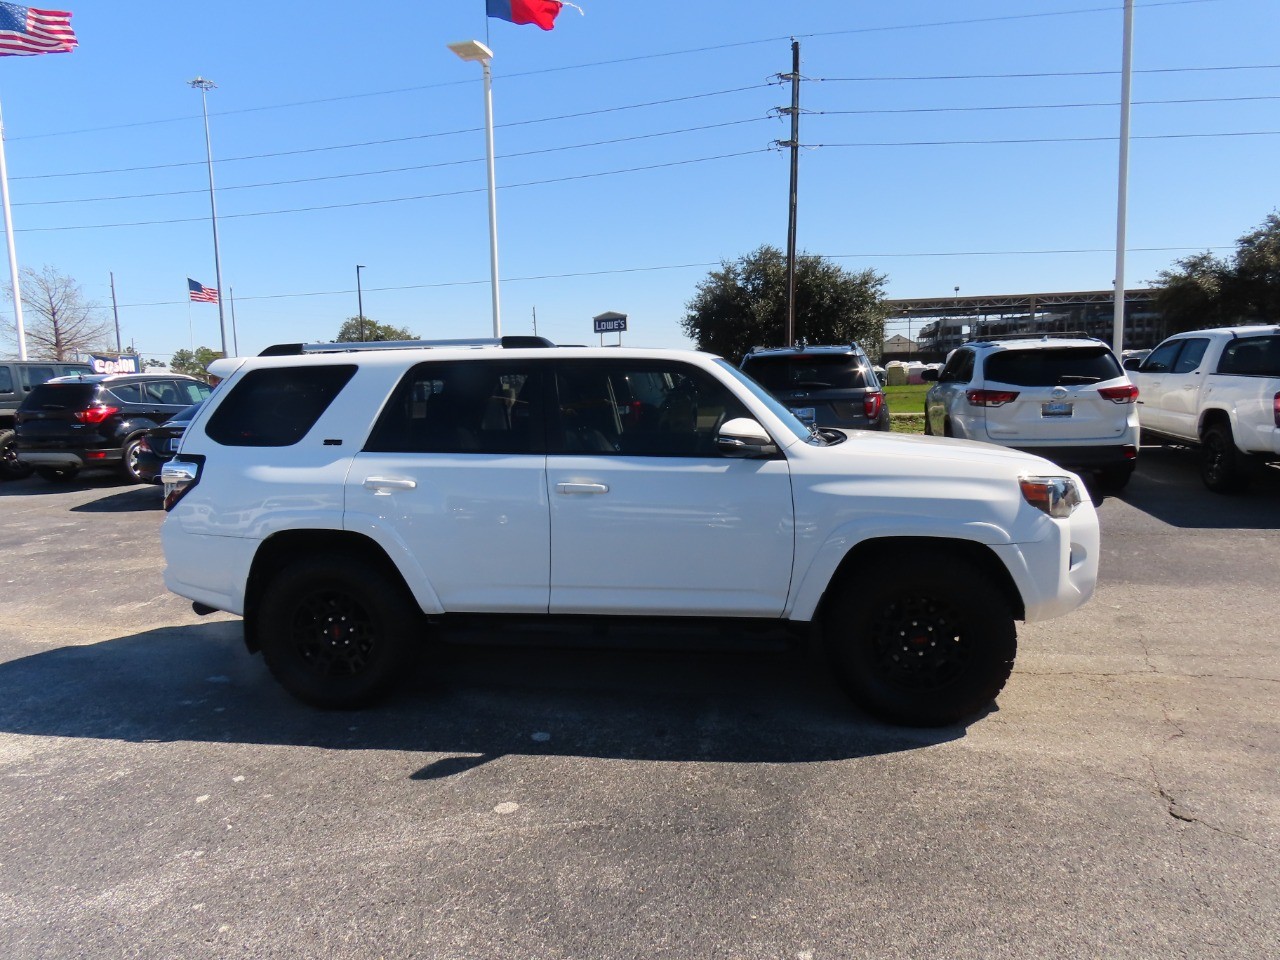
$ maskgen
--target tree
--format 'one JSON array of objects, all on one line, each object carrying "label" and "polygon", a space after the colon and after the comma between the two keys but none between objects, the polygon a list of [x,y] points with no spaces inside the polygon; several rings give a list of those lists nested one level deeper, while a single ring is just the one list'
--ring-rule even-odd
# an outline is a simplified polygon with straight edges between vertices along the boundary
[{"label": "tree", "polygon": [[1280,318],[1280,214],[1272,212],[1257,229],[1239,238],[1234,256],[1227,260],[1205,251],[1176,261],[1174,267],[1159,274],[1155,284],[1160,288],[1155,302],[1167,322],[1168,333],[1241,323],[1271,323]]},{"label": "tree", "polygon": [[222,353],[205,346],[199,346],[194,351],[188,350],[177,350],[169,363],[169,368],[173,371],[209,381],[208,365],[216,359],[222,358]]},{"label": "tree", "polygon": [[378,323],[366,317],[354,316],[344,321],[334,342],[380,342],[398,340],[413,340],[419,338],[406,328]]},{"label": "tree", "polygon": [[[34,358],[62,361],[73,359],[76,354],[104,351],[112,328],[111,322],[102,316],[98,305],[86,299],[79,285],[73,278],[61,274],[53,267],[45,265],[40,272],[25,267],[20,274],[25,335],[29,355]],[[16,321],[5,331],[6,339],[16,343]]]},{"label": "tree", "polygon": [[[786,258],[778,249],[766,245],[732,263],[727,261],[700,283],[680,325],[700,350],[716,353],[735,363],[755,345],[782,346],[786,316]],[[819,256],[804,255],[797,258],[795,282],[795,333],[809,343],[860,343],[874,359],[879,357],[887,308],[882,290],[887,278],[869,269],[853,273]]]}]

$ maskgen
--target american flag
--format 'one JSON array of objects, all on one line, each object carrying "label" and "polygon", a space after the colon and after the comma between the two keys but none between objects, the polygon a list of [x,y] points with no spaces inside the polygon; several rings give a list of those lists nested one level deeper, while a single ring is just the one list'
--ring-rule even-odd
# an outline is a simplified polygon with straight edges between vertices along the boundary
[{"label": "american flag", "polygon": [[0,56],[22,56],[72,51],[78,43],[70,23],[71,13],[30,8],[0,1]]},{"label": "american flag", "polygon": [[203,302],[218,303],[218,292],[217,288],[209,288],[188,277],[189,297],[191,302]]}]

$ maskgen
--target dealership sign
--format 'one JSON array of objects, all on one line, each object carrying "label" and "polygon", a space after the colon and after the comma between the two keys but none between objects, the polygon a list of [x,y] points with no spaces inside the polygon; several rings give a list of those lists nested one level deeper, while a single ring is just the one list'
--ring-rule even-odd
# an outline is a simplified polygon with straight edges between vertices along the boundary
[{"label": "dealership sign", "polygon": [[95,373],[102,374],[133,374],[141,372],[141,358],[135,354],[128,355],[90,355],[90,363]]}]

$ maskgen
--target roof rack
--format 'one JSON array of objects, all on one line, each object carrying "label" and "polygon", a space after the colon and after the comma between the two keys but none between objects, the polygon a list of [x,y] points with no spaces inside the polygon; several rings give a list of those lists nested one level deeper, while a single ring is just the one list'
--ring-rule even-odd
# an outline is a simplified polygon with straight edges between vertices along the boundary
[{"label": "roof rack", "polygon": [[1061,331],[1059,332],[1050,332],[1028,333],[982,336],[973,339],[967,342],[972,344],[991,343],[996,343],[1008,341],[1021,341],[1067,339],[1075,339],[1094,340],[1101,343],[1105,342],[1082,331]]},{"label": "roof rack", "polygon": [[550,348],[556,345],[545,337],[535,336],[505,336],[500,338],[479,338],[359,342],[287,343],[272,345],[263,350],[258,356],[289,356],[313,353],[328,353],[420,348],[471,348],[498,347],[506,349],[539,348]]}]

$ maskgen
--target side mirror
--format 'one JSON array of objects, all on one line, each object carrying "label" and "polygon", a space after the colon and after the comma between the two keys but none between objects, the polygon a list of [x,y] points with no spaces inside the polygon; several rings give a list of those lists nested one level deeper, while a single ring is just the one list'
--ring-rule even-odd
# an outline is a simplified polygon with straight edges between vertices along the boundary
[{"label": "side mirror", "polygon": [[920,375],[923,382],[938,382],[940,370],[931,368],[925,368]]},{"label": "side mirror", "polygon": [[722,425],[716,438],[716,447],[724,455],[745,458],[764,458],[777,454],[778,448],[761,425],[751,418],[737,418],[728,421]]},{"label": "side mirror", "polygon": [[1131,357],[1123,360],[1122,365],[1123,369],[1136,371],[1141,368],[1142,358],[1136,357]]}]

